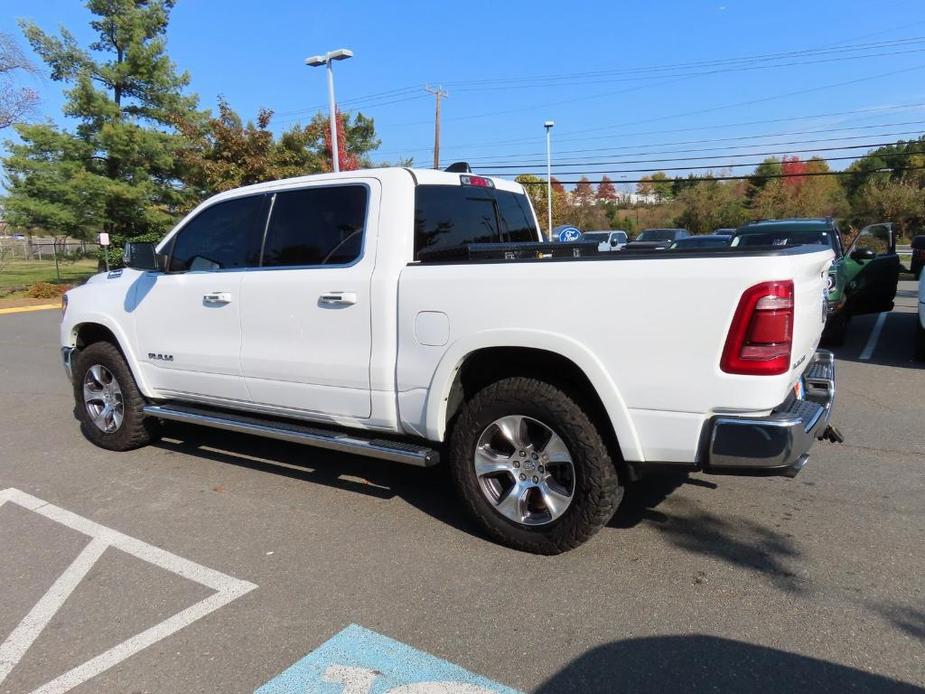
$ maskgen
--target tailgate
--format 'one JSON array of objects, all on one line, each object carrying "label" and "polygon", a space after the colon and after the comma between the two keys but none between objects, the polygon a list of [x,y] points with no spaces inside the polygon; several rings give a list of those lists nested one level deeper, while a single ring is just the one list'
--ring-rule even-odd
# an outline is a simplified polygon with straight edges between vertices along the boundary
[{"label": "tailgate", "polygon": [[826,300],[827,274],[834,257],[833,253],[829,251],[793,257],[792,262],[795,299],[793,335],[791,358],[791,378],[795,381],[818,347],[826,319]]}]

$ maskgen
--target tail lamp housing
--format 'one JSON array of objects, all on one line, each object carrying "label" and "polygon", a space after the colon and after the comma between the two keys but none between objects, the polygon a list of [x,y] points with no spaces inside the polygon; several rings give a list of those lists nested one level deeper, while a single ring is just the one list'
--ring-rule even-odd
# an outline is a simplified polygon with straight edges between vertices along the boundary
[{"label": "tail lamp housing", "polygon": [[790,368],[794,317],[794,285],[790,279],[760,283],[749,288],[743,293],[736,310],[727,337],[720,364],[722,371],[733,374],[752,375],[780,375],[788,372]]}]

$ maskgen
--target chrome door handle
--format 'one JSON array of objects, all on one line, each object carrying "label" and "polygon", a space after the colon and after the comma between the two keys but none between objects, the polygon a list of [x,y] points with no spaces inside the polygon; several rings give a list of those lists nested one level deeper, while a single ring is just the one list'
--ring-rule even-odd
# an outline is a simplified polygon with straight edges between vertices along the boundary
[{"label": "chrome door handle", "polygon": [[232,300],[232,296],[230,292],[214,292],[216,293],[205,294],[203,297],[203,303],[208,304],[229,304]]},{"label": "chrome door handle", "polygon": [[357,295],[353,292],[333,292],[321,295],[318,302],[322,305],[352,305],[357,303]]}]

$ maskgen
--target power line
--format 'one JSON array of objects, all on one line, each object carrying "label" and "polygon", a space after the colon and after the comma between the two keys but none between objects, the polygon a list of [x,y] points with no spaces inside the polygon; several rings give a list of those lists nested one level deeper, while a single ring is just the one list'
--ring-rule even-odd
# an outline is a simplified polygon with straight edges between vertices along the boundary
[{"label": "power line", "polygon": [[[629,152],[621,156],[641,156],[647,154],[662,154],[733,150],[747,148],[841,141],[874,137],[878,138],[919,133],[921,129],[906,131],[898,131],[874,134],[846,135],[830,138],[761,143],[752,143],[736,145],[726,145],[718,147],[681,149],[652,152]],[[767,134],[680,141],[668,143],[652,143],[648,146],[658,148],[670,147],[678,145],[697,144],[763,139],[793,135],[853,131],[897,126],[925,124],[924,120],[861,126],[852,126],[841,128],[830,128]],[[574,149],[558,151],[563,154],[571,154],[589,152],[600,154],[630,149],[639,145],[628,145],[619,147]],[[502,155],[495,159],[502,164],[521,156],[542,156],[542,152],[522,153],[524,154]],[[482,162],[490,157],[469,157],[468,162]]]},{"label": "power line", "polygon": [[[810,120],[862,114],[887,113],[925,107],[925,103],[918,102],[909,104],[902,104],[891,106],[880,106],[846,111],[822,113],[767,119],[669,129],[641,131],[619,134],[623,138],[722,129],[759,125]],[[537,137],[503,140],[486,141],[479,143],[464,143],[450,146],[445,149],[476,149],[535,142]],[[596,135],[576,137],[566,135],[558,138],[559,142],[571,142],[600,139],[602,135]],[[620,128],[626,125],[593,127],[571,131],[575,133],[598,132]],[[391,154],[429,151],[423,148],[390,151],[383,154]],[[780,134],[802,134],[798,131]],[[619,135],[608,135],[602,137],[616,137]],[[761,136],[740,136],[744,137],[763,137]],[[859,128],[866,126],[855,126]]]},{"label": "power line", "polygon": [[[859,55],[843,56],[778,63],[764,63],[746,64],[723,68],[718,68],[707,70],[696,70],[687,72],[670,74],[672,78],[682,78],[708,76],[728,73],[822,64],[852,60],[922,53],[925,48],[915,48],[899,51],[887,51],[876,53],[867,53]],[[518,89],[527,89],[546,88],[562,86],[580,86],[588,84],[604,84],[620,82],[633,82],[642,80],[653,79],[650,75],[603,78],[578,78],[567,83],[545,84],[520,84],[462,88],[457,88],[458,91],[471,92]]]},{"label": "power line", "polygon": [[[695,183],[703,181],[722,181],[766,179],[776,179],[796,177],[837,176],[853,175],[868,176],[875,173],[894,173],[925,170],[925,165],[915,167],[892,168],[885,171],[879,170],[864,172],[842,171],[791,173],[731,176],[708,176],[692,178],[681,178],[682,183]],[[580,183],[588,183],[592,185],[598,185],[603,181],[557,180],[558,185],[576,185]],[[623,184],[631,184],[648,182],[647,178],[634,180],[622,180],[617,182]],[[546,185],[546,180],[522,182],[522,185]]]},{"label": "power line", "polygon": [[[764,152],[753,152],[725,155],[723,159],[752,157],[759,156],[782,156],[807,153],[856,149],[867,149],[895,145],[896,141],[850,145]],[[571,163],[567,162],[553,163],[553,168],[589,166],[621,165],[638,163],[649,164],[663,162],[692,161],[716,158],[716,154],[709,156],[672,157],[657,159],[645,159],[612,161],[582,162]],[[488,169],[516,169],[546,167],[546,162],[529,163],[524,162],[516,164],[485,164],[481,167]],[[656,152],[655,154],[662,154],[665,152]]]},{"label": "power line", "polygon": [[[612,127],[619,127],[695,115],[762,103],[792,96],[800,96],[833,88],[852,85],[871,80],[878,79],[924,68],[925,64],[914,66],[845,81],[758,98],[746,101],[687,112],[656,117],[638,121],[632,121]],[[459,121],[464,120],[472,120],[545,108],[629,93],[642,89],[663,86],[686,78],[687,76],[615,91],[606,92],[538,104],[499,111],[459,116],[447,120]],[[421,120],[398,125],[409,125],[422,124]]]},{"label": "power line", "polygon": [[[591,174],[651,173],[670,171],[682,171],[727,169],[759,166],[765,162],[746,162],[748,163],[713,164],[670,167],[648,168],[612,169],[602,170],[582,169],[566,172],[573,175],[578,173]],[[859,159],[856,155],[846,156],[826,157],[824,161],[843,161]],[[904,157],[924,154],[922,152],[891,153],[891,157]],[[511,175],[502,173],[489,171],[480,173],[490,176]],[[525,174],[538,175],[543,172],[525,171],[521,169],[521,173]],[[588,166],[606,166],[606,161],[598,164],[588,164]]]},{"label": "power line", "polygon": [[586,78],[598,79],[614,74],[624,74],[662,72],[675,72],[680,69],[707,68],[732,64],[749,64],[757,62],[766,63],[770,61],[825,54],[864,51],[918,44],[925,41],[925,36],[916,36],[884,41],[809,48],[739,57],[646,66],[608,68],[604,70],[559,73],[521,77],[499,77],[486,79],[453,81],[446,84],[462,89],[468,86],[487,85],[498,85],[504,87],[509,87],[518,83],[531,82],[566,81],[570,83],[577,79]]}]

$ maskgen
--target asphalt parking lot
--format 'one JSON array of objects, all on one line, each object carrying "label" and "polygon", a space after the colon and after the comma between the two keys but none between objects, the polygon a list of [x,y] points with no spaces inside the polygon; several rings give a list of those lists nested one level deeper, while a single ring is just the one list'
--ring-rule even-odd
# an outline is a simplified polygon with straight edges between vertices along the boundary
[{"label": "asphalt parking lot", "polygon": [[[651,480],[632,488],[617,517],[593,541],[560,557],[538,557],[511,551],[484,540],[460,513],[442,470],[421,470],[222,433],[173,426],[159,445],[126,454],[102,452],[83,439],[71,414],[72,397],[59,364],[56,311],[0,315],[0,692],[55,691],[96,692],[253,692],[313,651],[347,659],[348,648],[316,650],[346,629],[343,639],[366,638],[369,630],[488,678],[443,692],[494,691],[488,680],[525,692],[643,691],[922,691],[925,675],[925,367],[912,361],[916,283],[902,281],[897,305],[872,341],[877,315],[853,320],[847,345],[838,351],[839,388],[834,420],[847,438],[845,445],[817,444],[808,466],[795,480],[701,476]],[[365,671],[324,670],[320,679],[293,684],[292,691],[386,692],[372,659]],[[379,651],[369,645],[355,653],[354,668]]]}]

